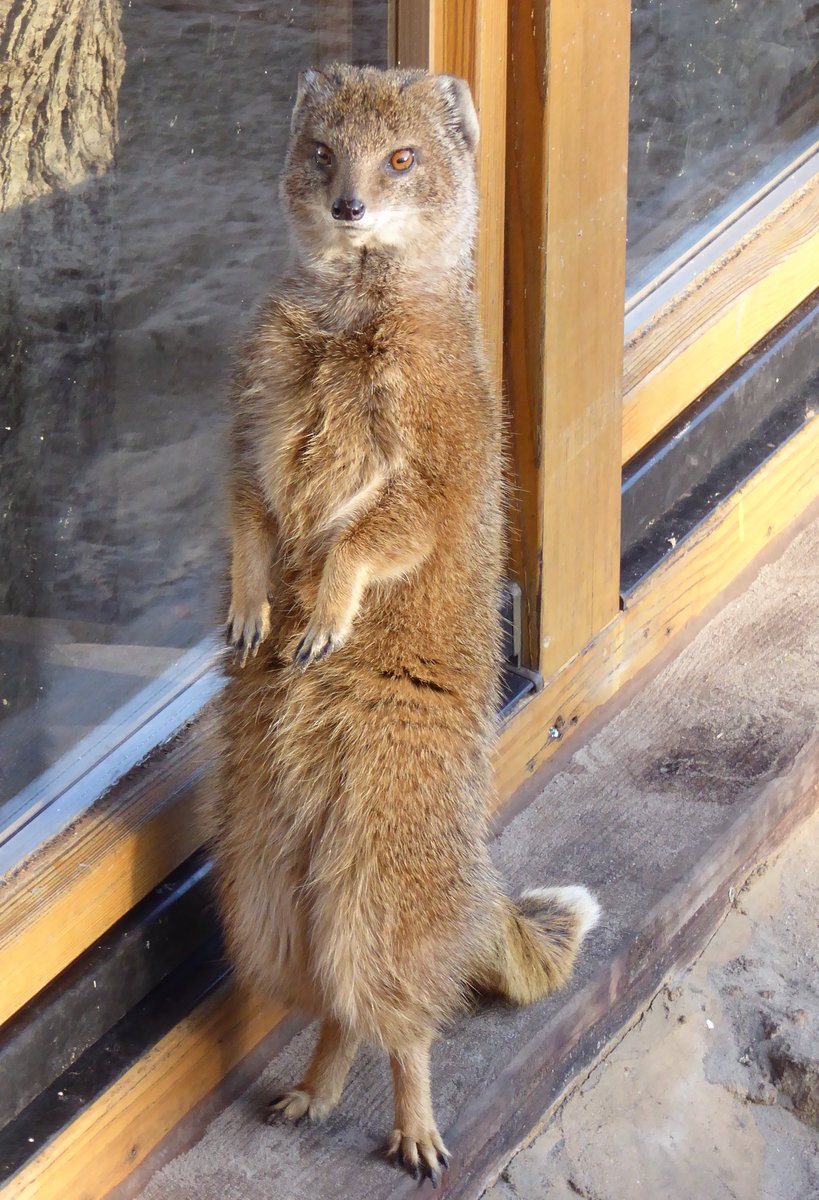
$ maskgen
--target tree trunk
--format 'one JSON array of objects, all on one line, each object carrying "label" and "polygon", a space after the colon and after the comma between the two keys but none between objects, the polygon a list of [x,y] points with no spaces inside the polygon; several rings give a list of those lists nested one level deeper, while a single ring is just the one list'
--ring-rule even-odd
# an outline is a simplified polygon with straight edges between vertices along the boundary
[{"label": "tree trunk", "polygon": [[48,193],[69,188],[90,176],[104,172],[114,158],[117,138],[117,96],[125,64],[118,0],[15,0],[0,2],[0,11],[6,9],[0,41],[0,210],[6,210]]}]

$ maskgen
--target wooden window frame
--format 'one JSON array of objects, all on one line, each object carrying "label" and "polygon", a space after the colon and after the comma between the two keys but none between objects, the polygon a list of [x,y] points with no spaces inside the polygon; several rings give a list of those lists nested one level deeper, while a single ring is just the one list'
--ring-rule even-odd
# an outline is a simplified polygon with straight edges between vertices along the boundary
[{"label": "wooden window frame", "polygon": [[[390,24],[395,61],[463,75],[470,80],[482,125],[479,177],[484,216],[478,250],[481,310],[495,376],[502,374],[512,423],[511,554],[524,591],[526,661],[545,676],[545,688],[516,711],[501,730],[493,757],[499,806],[527,783],[586,717],[648,666],[693,621],[704,618],[739,575],[819,498],[819,417],[810,421],[621,604],[619,594],[619,503],[621,462],[636,440],[628,423],[643,388],[713,341],[709,370],[719,375],[743,350],[722,319],[748,301],[742,271],[758,252],[760,267],[752,287],[767,287],[766,333],[808,292],[803,259],[786,287],[778,271],[815,238],[795,233],[805,199],[791,197],[788,219],[777,210],[719,267],[709,315],[686,325],[687,291],[676,295],[623,345],[628,75],[630,17],[628,0],[601,6],[591,0],[392,0]],[[202,777],[201,730],[196,723],[123,778],[77,821],[0,883],[0,1021],[18,1009],[199,846],[192,810]],[[12,1180],[15,1196],[71,1195],[71,1180],[86,1182],[90,1144],[97,1177],[111,1188],[142,1160],[175,1123],[275,1026],[282,1014],[249,1000],[228,982],[128,1075]],[[699,384],[687,369],[687,404]],[[119,1118],[119,1095],[135,1098]],[[762,336],[748,318],[744,338]]]},{"label": "wooden window frame", "polygon": [[660,287],[633,298],[626,313],[625,328],[622,462],[627,463],[733,365],[737,360],[795,309],[819,284],[819,142],[773,186],[769,186],[710,237],[707,244],[665,272]]}]

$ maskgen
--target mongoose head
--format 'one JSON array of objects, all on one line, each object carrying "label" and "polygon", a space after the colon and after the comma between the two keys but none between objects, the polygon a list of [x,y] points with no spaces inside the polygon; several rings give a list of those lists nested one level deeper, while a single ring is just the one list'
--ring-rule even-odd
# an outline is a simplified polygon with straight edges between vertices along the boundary
[{"label": "mongoose head", "polygon": [[475,176],[478,123],[467,83],[459,78],[416,70],[382,70],[334,65],[301,73],[291,124],[291,135],[280,190],[300,257],[313,260],[352,259],[365,247],[385,250],[427,269],[443,269],[471,260],[476,223],[477,195]]}]

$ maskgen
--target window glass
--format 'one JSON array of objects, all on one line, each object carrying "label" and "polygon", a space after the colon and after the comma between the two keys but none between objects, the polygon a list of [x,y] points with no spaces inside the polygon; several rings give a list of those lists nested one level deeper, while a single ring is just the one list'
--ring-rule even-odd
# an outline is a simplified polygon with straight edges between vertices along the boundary
[{"label": "window glass", "polygon": [[804,154],[819,136],[819,9],[813,0],[633,0],[632,14],[627,281],[627,294],[635,293],[747,199]]},{"label": "window glass", "polygon": [[98,730],[126,724],[139,698],[212,630],[219,614],[223,566],[224,403],[232,345],[283,258],[286,234],[276,194],[298,70],[329,59],[387,64],[387,0],[362,3],[134,2],[81,5],[69,0],[21,0],[10,8],[0,40],[0,560],[0,831],[18,821],[28,786],[57,761],[68,763]]}]

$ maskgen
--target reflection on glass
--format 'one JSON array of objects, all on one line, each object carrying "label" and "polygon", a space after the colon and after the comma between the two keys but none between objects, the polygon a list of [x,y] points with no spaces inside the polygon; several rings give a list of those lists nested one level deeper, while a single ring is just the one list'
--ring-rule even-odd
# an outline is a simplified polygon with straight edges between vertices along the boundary
[{"label": "reflection on glass", "polygon": [[0,75],[0,556],[0,831],[18,814],[20,791],[210,632],[217,618],[222,566],[223,405],[232,345],[280,262],[285,241],[276,190],[298,70],[332,58],[386,65],[387,0],[333,4],[172,3],[76,5],[72,0],[19,0],[7,18]]},{"label": "reflection on glass", "polygon": [[627,291],[632,294],[703,236],[704,227],[712,225],[772,178],[819,137],[819,9],[813,0],[632,0],[630,131],[629,141]]}]

